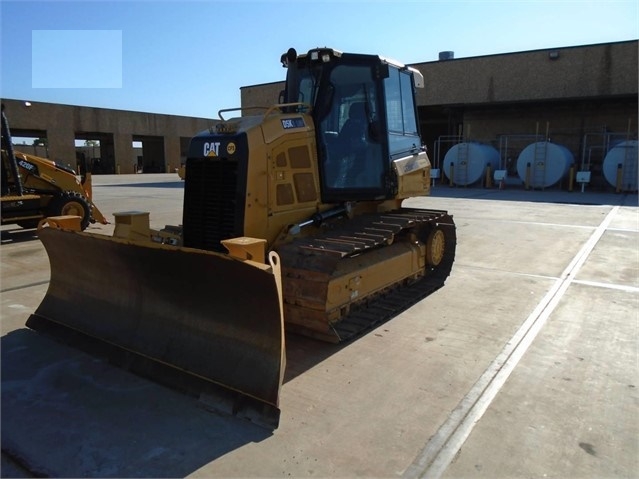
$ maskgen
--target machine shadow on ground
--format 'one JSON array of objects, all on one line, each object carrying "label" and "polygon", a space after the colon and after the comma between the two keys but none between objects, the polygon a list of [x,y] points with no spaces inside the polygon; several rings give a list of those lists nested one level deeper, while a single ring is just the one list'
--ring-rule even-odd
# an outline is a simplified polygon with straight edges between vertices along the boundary
[{"label": "machine shadow on ground", "polygon": [[298,334],[290,333],[286,334],[286,361],[287,361],[284,378],[284,384],[294,379],[313,367],[322,362],[343,349],[347,348],[361,337],[372,332],[369,331],[360,336],[339,344],[330,343],[302,336]]},{"label": "machine shadow on ground", "polygon": [[18,329],[0,338],[2,383],[2,452],[19,464],[29,465],[29,472],[36,477],[184,477],[229,452],[250,443],[263,441],[272,435],[271,431],[245,420],[220,415],[208,409],[196,399],[148,381],[86,354],[58,343],[29,329]]},{"label": "machine shadow on ground", "polygon": [[6,229],[0,231],[0,244],[19,243],[30,241],[38,240],[37,231],[36,229],[26,229],[19,228],[15,229]]},{"label": "machine shadow on ground", "polygon": [[[29,465],[29,472],[36,477],[184,477],[224,455],[247,444],[260,442],[272,436],[274,432],[244,419],[222,414],[212,410],[196,398],[163,386],[58,342],[32,330],[26,328],[10,332],[0,339],[2,380],[2,452],[19,465]],[[332,344],[293,334],[286,334],[287,364],[284,380],[285,384],[354,342],[359,338],[340,344]],[[72,456],[50,454],[56,443],[64,453],[75,452]]]},{"label": "machine shadow on ground", "polygon": [[509,201],[539,203],[569,204],[580,205],[615,205],[635,207],[639,205],[637,192],[626,192],[616,193],[612,190],[599,191],[595,190],[588,190],[581,192],[578,187],[573,192],[563,189],[556,188],[538,189],[526,189],[522,187],[515,187],[509,186],[504,189],[494,188],[484,188],[480,186],[451,186],[442,184],[432,187],[430,196],[436,198],[456,198],[461,199]]}]

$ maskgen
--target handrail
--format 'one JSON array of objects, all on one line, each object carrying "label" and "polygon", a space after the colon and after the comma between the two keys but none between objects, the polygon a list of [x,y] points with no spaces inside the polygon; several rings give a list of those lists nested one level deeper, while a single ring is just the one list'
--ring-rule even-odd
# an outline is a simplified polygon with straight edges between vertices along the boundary
[{"label": "handrail", "polygon": [[264,115],[266,117],[271,114],[274,110],[278,109],[281,110],[282,108],[296,106],[303,106],[309,109],[309,110],[312,108],[310,104],[302,102],[294,102],[290,103],[286,103],[274,105],[271,106]]},{"label": "handrail", "polygon": [[269,107],[256,106],[246,107],[239,107],[227,109],[222,109],[218,111],[219,118],[223,121],[228,121],[221,115],[224,113],[234,111],[241,111],[258,109],[262,110],[266,110],[264,117],[270,115],[273,111],[277,109],[281,110],[282,108],[296,106],[304,106],[310,110],[312,108],[310,104],[302,102],[295,102],[291,103],[285,103],[273,105]]},{"label": "handrail", "polygon": [[268,108],[269,107],[256,106],[252,106],[250,107],[240,107],[224,109],[219,110],[218,113],[219,118],[223,121],[227,121],[224,117],[223,119],[222,113],[224,113],[234,111],[240,111],[258,109],[267,110]]}]

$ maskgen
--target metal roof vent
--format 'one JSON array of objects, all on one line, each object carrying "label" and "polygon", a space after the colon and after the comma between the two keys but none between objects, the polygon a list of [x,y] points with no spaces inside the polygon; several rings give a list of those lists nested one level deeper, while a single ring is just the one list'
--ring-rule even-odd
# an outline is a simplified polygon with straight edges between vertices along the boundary
[{"label": "metal roof vent", "polygon": [[452,51],[441,51],[443,52],[439,52],[439,60],[441,61],[454,59],[454,52]]}]

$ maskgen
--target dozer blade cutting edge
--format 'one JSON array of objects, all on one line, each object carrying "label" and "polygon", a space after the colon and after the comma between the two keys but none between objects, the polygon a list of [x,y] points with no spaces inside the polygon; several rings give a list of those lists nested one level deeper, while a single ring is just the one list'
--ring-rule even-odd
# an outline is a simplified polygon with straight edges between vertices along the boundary
[{"label": "dozer blade cutting edge", "polygon": [[[98,348],[108,353],[110,359],[140,374],[194,393],[215,394],[234,413],[275,429],[279,420],[278,397],[283,379],[285,356],[279,258],[271,252],[271,268],[257,266],[220,254],[195,249],[148,243],[143,245],[117,238],[52,228],[42,228],[38,233],[49,257],[51,268],[50,284],[43,301],[27,322],[27,326],[94,351]],[[78,258],[91,260],[87,265]]]}]

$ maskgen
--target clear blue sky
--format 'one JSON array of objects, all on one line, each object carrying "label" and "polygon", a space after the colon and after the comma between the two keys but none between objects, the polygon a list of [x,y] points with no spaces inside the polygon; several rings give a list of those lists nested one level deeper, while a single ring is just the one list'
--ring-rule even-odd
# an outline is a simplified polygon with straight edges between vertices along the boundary
[{"label": "clear blue sky", "polygon": [[436,61],[440,51],[454,50],[456,58],[639,39],[639,18],[637,0],[603,1],[406,1],[347,0],[339,1],[172,1],[43,1],[39,2],[1,0],[1,73],[0,96],[8,98],[212,118],[216,118],[218,109],[240,107],[240,87],[283,80],[285,73],[279,62],[279,56],[291,46],[302,52],[317,46],[329,46],[343,51],[380,54],[407,63]]}]

